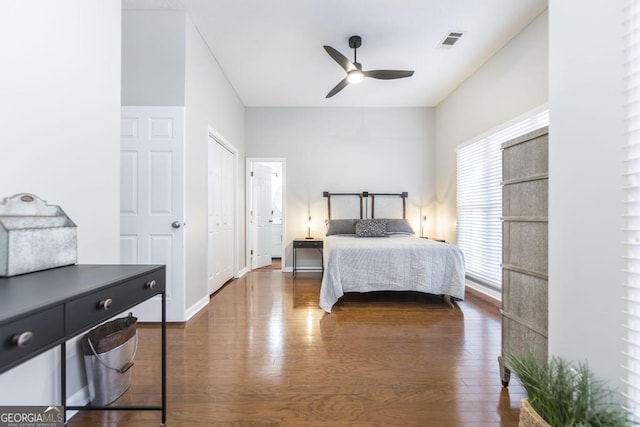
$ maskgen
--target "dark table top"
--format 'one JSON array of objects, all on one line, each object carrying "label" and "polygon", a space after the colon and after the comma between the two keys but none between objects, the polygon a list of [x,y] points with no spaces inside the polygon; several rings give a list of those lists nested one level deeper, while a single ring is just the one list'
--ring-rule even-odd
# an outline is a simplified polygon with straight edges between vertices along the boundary
[{"label": "dark table top", "polygon": [[163,265],[86,265],[82,264],[56,268],[7,278],[0,278],[0,324],[7,322],[33,311],[40,310],[78,298],[91,293],[98,289],[125,281],[147,274],[164,267]]}]

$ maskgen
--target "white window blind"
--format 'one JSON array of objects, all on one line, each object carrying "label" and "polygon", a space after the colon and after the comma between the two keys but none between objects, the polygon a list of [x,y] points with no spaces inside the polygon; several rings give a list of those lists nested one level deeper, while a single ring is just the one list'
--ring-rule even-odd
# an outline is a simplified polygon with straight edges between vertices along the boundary
[{"label": "white window blind", "polygon": [[497,290],[501,287],[502,277],[501,265],[502,259],[502,186],[502,159],[501,144],[524,134],[548,125],[549,121],[548,109],[475,141],[457,150],[457,244],[464,253],[467,276]]},{"label": "white window blind", "polygon": [[626,180],[625,195],[625,224],[626,264],[625,277],[626,299],[625,322],[626,330],[625,361],[624,368],[627,376],[623,380],[626,384],[627,407],[635,420],[640,420],[640,4],[633,0],[628,2],[625,12],[626,50],[625,48],[627,78],[626,105],[627,141],[625,152],[625,176]]}]

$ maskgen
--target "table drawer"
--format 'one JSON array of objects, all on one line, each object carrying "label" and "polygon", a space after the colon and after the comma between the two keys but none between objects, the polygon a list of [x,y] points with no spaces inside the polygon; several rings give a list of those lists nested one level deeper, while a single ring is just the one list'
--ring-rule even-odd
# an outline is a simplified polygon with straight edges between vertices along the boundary
[{"label": "table drawer", "polygon": [[51,347],[55,343],[64,337],[64,313],[63,306],[60,305],[34,314],[25,318],[0,326],[0,339],[2,343],[0,354],[0,366],[6,367],[27,359]]},{"label": "table drawer", "polygon": [[294,248],[322,248],[323,246],[323,242],[321,241],[294,241],[293,244]]},{"label": "table drawer", "polygon": [[164,269],[125,282],[70,302],[66,305],[67,327],[67,334],[72,334],[83,329],[90,325],[95,325],[128,309],[149,298],[149,295],[155,295],[165,290],[165,282]]}]

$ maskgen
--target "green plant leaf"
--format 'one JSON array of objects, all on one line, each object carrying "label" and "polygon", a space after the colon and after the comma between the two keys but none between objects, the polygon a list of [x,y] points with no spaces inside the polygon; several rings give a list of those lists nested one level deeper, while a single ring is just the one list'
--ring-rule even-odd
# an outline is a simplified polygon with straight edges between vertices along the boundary
[{"label": "green plant leaf", "polygon": [[517,375],[526,391],[531,405],[538,414],[552,426],[587,426],[594,427],[603,426],[614,427],[630,425],[627,412],[620,406],[613,403],[614,392],[608,388],[604,382],[594,380],[593,376],[586,363],[574,365],[559,357],[553,357],[548,361],[541,361],[539,357],[531,354],[523,356],[506,355],[504,359],[508,367]]}]

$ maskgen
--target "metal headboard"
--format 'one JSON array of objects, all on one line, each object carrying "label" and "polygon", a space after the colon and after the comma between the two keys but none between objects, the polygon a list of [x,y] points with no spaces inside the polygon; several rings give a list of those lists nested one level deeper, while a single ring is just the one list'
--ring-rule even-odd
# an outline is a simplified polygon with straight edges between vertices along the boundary
[{"label": "metal headboard", "polygon": [[364,199],[370,197],[371,203],[371,217],[375,219],[375,196],[396,196],[401,198],[402,202],[402,215],[405,220],[406,218],[406,199],[408,196],[408,192],[396,193],[373,193],[369,192],[353,193],[333,193],[325,191],[322,196],[327,198],[328,215],[328,219],[331,219],[331,198],[335,196],[358,196],[360,204],[360,219],[363,219],[363,209]]},{"label": "metal headboard", "polygon": [[331,198],[335,196],[359,196],[359,211],[360,219],[364,218],[363,217],[363,198],[368,196],[368,193],[364,192],[360,193],[332,193],[325,191],[322,196],[327,198],[328,214],[328,219],[331,219]]},{"label": "metal headboard", "polygon": [[371,217],[375,219],[375,200],[376,196],[397,196],[401,198],[402,202],[402,215],[403,219],[406,219],[406,199],[408,196],[408,192],[404,192],[400,193],[368,193],[371,198]]}]

